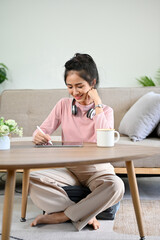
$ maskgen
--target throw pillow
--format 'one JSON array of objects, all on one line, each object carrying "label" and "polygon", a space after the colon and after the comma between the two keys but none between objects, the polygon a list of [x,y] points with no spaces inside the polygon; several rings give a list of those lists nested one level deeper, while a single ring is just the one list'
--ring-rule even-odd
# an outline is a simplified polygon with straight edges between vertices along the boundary
[{"label": "throw pillow", "polygon": [[121,121],[119,128],[119,132],[122,134],[128,135],[132,141],[139,141],[144,139],[150,134],[160,121],[160,94],[155,93],[153,92],[149,92],[140,98],[129,110],[124,116],[122,120]]}]

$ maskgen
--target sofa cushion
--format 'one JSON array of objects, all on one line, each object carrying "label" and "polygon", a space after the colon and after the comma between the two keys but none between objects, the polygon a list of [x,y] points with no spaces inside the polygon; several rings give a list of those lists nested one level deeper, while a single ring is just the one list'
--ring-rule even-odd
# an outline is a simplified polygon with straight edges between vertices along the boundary
[{"label": "sofa cushion", "polygon": [[[119,145],[121,144],[126,145],[126,152],[127,150],[127,145],[131,145],[136,146],[134,145],[141,146],[149,146],[156,147],[160,148],[160,139],[158,138],[145,138],[145,139],[141,141],[137,141],[135,142],[131,141],[129,137],[127,136],[121,136],[121,137],[118,143],[115,143]],[[149,158],[144,158],[136,159],[134,162],[134,167],[137,168],[160,168],[160,160],[158,155],[154,155],[152,156],[147,157]],[[124,168],[126,167],[126,163],[124,162],[116,162],[112,163],[112,165],[117,168]]]},{"label": "sofa cushion", "polygon": [[120,133],[123,134],[128,135],[131,140],[134,141],[139,141],[145,139],[153,130],[157,125],[160,120],[160,94],[155,93],[153,92],[149,92],[140,98],[129,110],[124,116],[120,123],[119,130]]}]

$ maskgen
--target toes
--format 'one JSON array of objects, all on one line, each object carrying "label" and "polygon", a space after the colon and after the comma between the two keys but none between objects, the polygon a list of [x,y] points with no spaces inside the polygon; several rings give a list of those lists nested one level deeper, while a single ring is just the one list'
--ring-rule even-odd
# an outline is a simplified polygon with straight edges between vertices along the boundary
[{"label": "toes", "polygon": [[93,225],[94,230],[95,230],[99,229],[99,225],[95,224],[96,225]]},{"label": "toes", "polygon": [[98,219],[94,218],[92,219],[87,223],[90,225],[92,225],[94,230],[96,230],[100,228],[100,223],[96,220]]},{"label": "toes", "polygon": [[100,224],[97,220],[96,218],[93,222],[93,226],[94,230],[96,230],[100,228]]},{"label": "toes", "polygon": [[92,225],[93,221],[90,220],[88,223],[90,225]]},{"label": "toes", "polygon": [[32,227],[34,227],[36,225],[33,221],[30,225]]}]

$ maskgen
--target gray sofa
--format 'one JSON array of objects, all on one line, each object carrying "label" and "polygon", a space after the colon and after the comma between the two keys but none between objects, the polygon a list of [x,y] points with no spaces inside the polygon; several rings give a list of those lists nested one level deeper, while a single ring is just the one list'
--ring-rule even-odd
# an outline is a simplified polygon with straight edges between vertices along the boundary
[{"label": "gray sofa", "polygon": [[[3,91],[0,97],[0,115],[7,119],[11,118],[16,120],[19,126],[23,127],[24,131],[24,137],[31,136],[37,125],[40,125],[50,112],[53,107],[57,102],[57,101],[63,97],[69,97],[67,89],[52,89],[48,90],[7,90]],[[148,87],[126,88],[121,88],[101,88],[98,90],[101,97],[103,103],[108,105],[114,109],[115,129],[118,130],[121,121],[124,115],[137,100],[146,93],[152,91],[160,94],[160,87]],[[146,161],[142,160],[135,161],[135,165],[137,173],[151,173],[160,174],[160,161],[156,157]],[[122,136],[120,142],[120,143],[135,144],[152,145],[160,148],[160,138],[152,138],[143,140],[143,141],[134,143],[126,136]],[[125,172],[125,167],[124,163],[115,163],[114,165],[116,168],[116,172],[123,173]],[[61,129],[59,128],[55,133],[54,131],[54,136],[61,136]]]}]

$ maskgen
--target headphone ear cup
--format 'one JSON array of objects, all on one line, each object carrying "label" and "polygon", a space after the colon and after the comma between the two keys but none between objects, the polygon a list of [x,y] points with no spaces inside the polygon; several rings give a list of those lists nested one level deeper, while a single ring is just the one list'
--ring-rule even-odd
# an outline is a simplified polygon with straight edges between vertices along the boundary
[{"label": "headphone ear cup", "polygon": [[77,110],[77,106],[73,104],[72,107],[72,114],[75,115],[76,115],[78,111]]},{"label": "headphone ear cup", "polygon": [[73,105],[72,108],[72,114],[75,115],[77,114],[77,109],[76,105]]},{"label": "headphone ear cup", "polygon": [[95,116],[95,110],[96,109],[92,108],[87,112],[87,116],[86,114],[87,118],[93,119],[93,116]]}]

